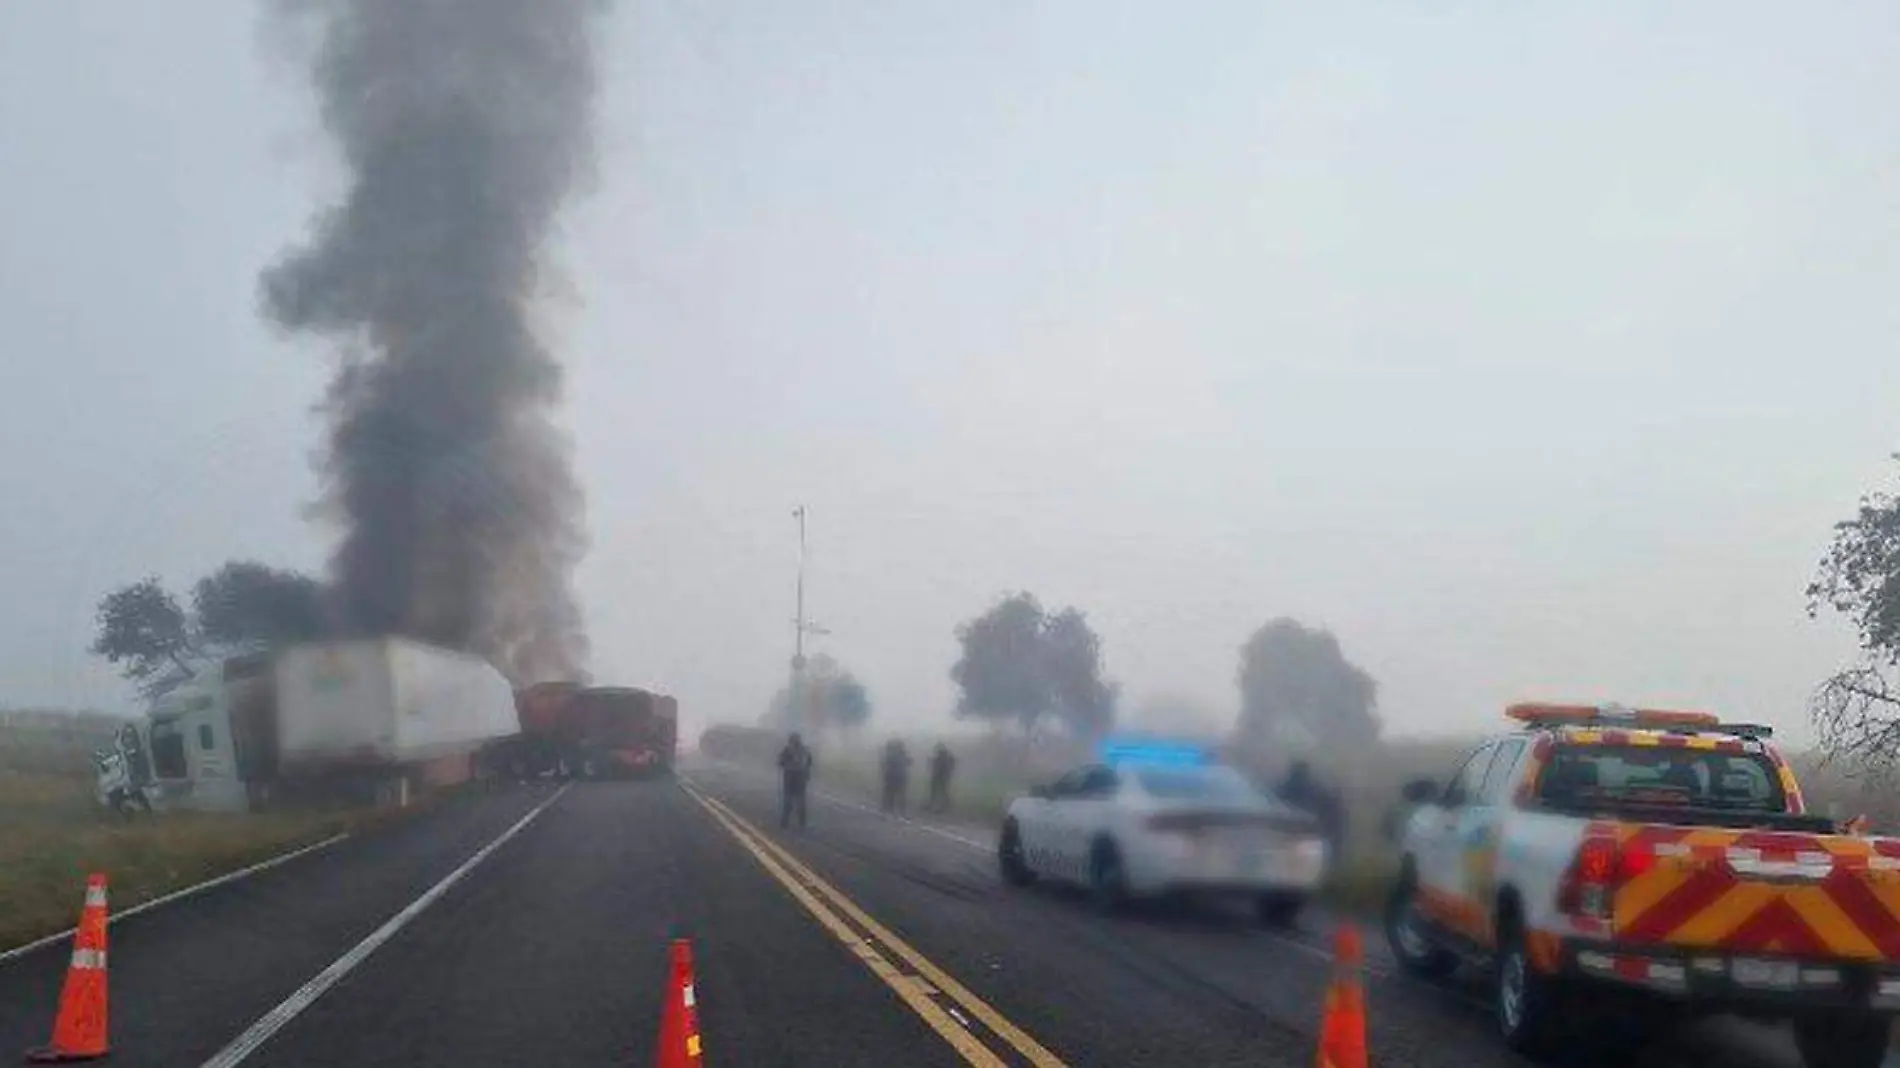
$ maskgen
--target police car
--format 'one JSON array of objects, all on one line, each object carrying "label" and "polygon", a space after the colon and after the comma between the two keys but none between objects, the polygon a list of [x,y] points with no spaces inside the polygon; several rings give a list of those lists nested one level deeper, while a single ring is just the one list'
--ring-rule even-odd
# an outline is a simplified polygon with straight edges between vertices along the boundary
[{"label": "police car", "polygon": [[1143,742],[1121,742],[1105,745],[1098,761],[1081,767],[1011,803],[999,835],[999,864],[1004,880],[1019,887],[1041,879],[1084,886],[1101,906],[1112,908],[1131,898],[1178,894],[1202,894],[1250,898],[1263,922],[1289,924],[1321,880],[1326,864],[1326,846],[1313,819],[1259,790],[1236,770],[1216,763],[1199,747]]}]

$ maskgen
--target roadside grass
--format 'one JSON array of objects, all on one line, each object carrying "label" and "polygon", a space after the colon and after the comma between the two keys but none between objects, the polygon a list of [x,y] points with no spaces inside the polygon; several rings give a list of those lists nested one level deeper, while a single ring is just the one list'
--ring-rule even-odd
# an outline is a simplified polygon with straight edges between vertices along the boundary
[{"label": "roadside grass", "polygon": [[[952,778],[950,811],[946,814],[951,821],[976,825],[999,826],[1011,800],[1026,789],[1026,784],[995,774],[973,773],[967,776],[960,770]],[[830,755],[818,764],[815,777],[818,785],[839,794],[873,804],[881,801],[881,776],[875,754],[853,752]],[[914,765],[909,786],[908,808],[913,813],[921,813],[928,796],[928,777]]]},{"label": "roadside grass", "polygon": [[99,810],[93,799],[88,777],[0,770],[0,877],[0,951],[72,925],[80,908],[86,876],[93,871],[107,874],[113,908],[133,905],[334,835],[376,817],[358,810],[290,810],[251,815],[171,813],[124,822]]}]

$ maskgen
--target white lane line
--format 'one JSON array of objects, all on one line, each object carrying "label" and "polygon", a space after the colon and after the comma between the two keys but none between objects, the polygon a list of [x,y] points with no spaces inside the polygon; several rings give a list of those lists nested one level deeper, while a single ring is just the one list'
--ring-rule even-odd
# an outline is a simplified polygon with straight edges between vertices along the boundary
[{"label": "white lane line", "polygon": [[822,799],[838,805],[873,815],[883,816],[904,824],[986,853],[996,848],[994,843],[985,843],[907,816],[888,814],[870,805],[816,789],[814,794]]},{"label": "white lane line", "polygon": [[[868,804],[834,794],[827,791],[813,789],[812,794],[825,801],[868,814],[892,819],[967,847],[987,853],[996,849],[995,842],[983,842],[922,821],[912,819],[906,816],[888,814]],[[713,760],[708,762],[719,767],[760,779],[770,779],[770,774],[754,774],[754,769],[744,768],[730,762]]]},{"label": "white lane line", "polygon": [[[214,888],[272,868],[304,855],[329,847],[350,837],[345,832],[257,863],[128,907],[108,913],[108,925],[166,904],[204,892]],[[72,927],[0,953],[1,963],[70,938],[75,932]]]},{"label": "white lane line", "polygon": [[223,1049],[203,1064],[202,1068],[229,1068],[238,1064],[318,999],[322,995],[443,895],[499,847],[516,835],[567,792],[570,784],[562,787],[496,838],[485,845],[454,870],[253,1024]]}]

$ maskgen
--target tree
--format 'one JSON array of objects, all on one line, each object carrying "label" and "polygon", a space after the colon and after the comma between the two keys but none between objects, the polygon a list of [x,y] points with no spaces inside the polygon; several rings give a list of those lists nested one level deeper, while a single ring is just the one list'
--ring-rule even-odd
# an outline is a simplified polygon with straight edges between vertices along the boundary
[{"label": "tree", "polygon": [[195,583],[189,614],[155,576],[114,591],[102,598],[97,611],[98,632],[90,650],[120,667],[122,675],[149,696],[162,692],[195,673],[205,661],[218,659],[236,650],[262,648],[320,637],[324,632],[324,587],[311,577],[257,563],[233,561]]},{"label": "tree", "polygon": [[1004,597],[987,611],[959,626],[956,633],[962,652],[950,673],[960,692],[956,715],[998,723],[1013,721],[1028,733],[1051,714],[1078,735],[1105,731],[1113,719],[1117,689],[1102,678],[1101,642],[1080,611],[1069,607],[1050,616],[1033,594],[1021,592]]},{"label": "tree", "polygon": [[800,693],[795,697],[791,683],[781,688],[773,697],[763,724],[779,729],[856,729],[868,721],[872,708],[867,688],[849,671],[845,669],[832,657],[821,654],[809,659],[800,681]]},{"label": "tree", "polygon": [[1049,680],[1040,655],[1041,635],[1045,615],[1037,598],[1025,592],[1007,596],[981,615],[959,626],[956,633],[963,652],[949,674],[961,691],[955,715],[994,722],[1014,719],[1028,732],[1052,704]]},{"label": "tree", "polygon": [[252,561],[232,561],[202,579],[194,586],[193,603],[198,629],[206,641],[229,645],[274,645],[317,638],[325,632],[324,587],[315,578],[293,571],[276,569]]},{"label": "tree", "polygon": [[1836,524],[1834,536],[1807,591],[1811,617],[1826,607],[1850,618],[1856,626],[1862,660],[1823,680],[1810,699],[1810,712],[1825,752],[1831,757],[1848,760],[1870,770],[1888,771],[1900,760],[1900,690],[1892,673],[1900,661],[1900,500],[1885,492],[1864,496],[1854,517]]},{"label": "tree", "polygon": [[1309,628],[1290,618],[1279,618],[1262,625],[1241,648],[1237,679],[1242,705],[1239,732],[1244,742],[1323,746],[1361,743],[1376,739],[1381,723],[1375,712],[1378,685],[1369,674],[1346,659],[1335,636],[1323,629]]},{"label": "tree", "polygon": [[121,667],[123,676],[143,686],[171,667],[189,674],[186,658],[194,651],[195,639],[190,621],[175,598],[154,575],[107,594],[99,604],[97,614],[98,632],[90,651]]},{"label": "tree", "polygon": [[1102,678],[1101,640],[1089,626],[1083,613],[1070,607],[1047,619],[1042,629],[1042,656],[1052,702],[1052,713],[1075,733],[1081,735],[1096,735],[1104,732],[1112,725],[1117,691]]}]

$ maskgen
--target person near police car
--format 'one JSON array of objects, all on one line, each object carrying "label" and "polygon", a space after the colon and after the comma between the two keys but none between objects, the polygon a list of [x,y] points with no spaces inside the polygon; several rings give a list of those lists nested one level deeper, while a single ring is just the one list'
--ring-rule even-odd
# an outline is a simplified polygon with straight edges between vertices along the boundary
[{"label": "person near police car", "polygon": [[781,827],[788,827],[795,815],[798,826],[802,829],[807,825],[807,790],[816,759],[798,732],[792,732],[776,761],[781,773]]}]

